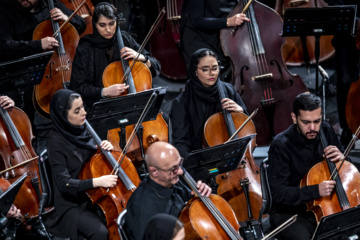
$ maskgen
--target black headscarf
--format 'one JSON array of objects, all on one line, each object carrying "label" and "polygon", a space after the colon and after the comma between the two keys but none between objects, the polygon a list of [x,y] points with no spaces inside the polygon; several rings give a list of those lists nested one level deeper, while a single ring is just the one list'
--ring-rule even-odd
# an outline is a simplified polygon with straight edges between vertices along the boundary
[{"label": "black headscarf", "polygon": [[146,228],[144,233],[143,240],[171,240],[173,235],[175,224],[177,220],[177,218],[171,215],[163,213],[160,213],[151,218],[147,224]]},{"label": "black headscarf", "polygon": [[[96,21],[92,17],[93,34],[89,34],[81,38],[79,44],[83,42],[88,42],[93,46],[95,50],[95,54],[94,58],[95,62],[95,77],[97,80],[102,78],[103,71],[112,60],[108,55],[113,53],[115,49],[118,49],[117,44],[117,35],[118,27],[116,27],[115,33],[113,37],[109,39],[107,39],[101,36],[96,27]],[[96,8],[102,5],[107,5],[111,7],[115,11],[114,7],[110,3],[104,2],[100,2],[94,7]],[[97,83],[102,83],[102,81],[94,81]],[[115,21],[118,23],[118,19],[116,17]],[[103,87],[102,85],[96,87]],[[115,14],[116,16],[116,11]]]},{"label": "black headscarf", "polygon": [[80,126],[76,126],[70,123],[67,119],[67,109],[66,109],[69,99],[70,95],[76,92],[69,90],[65,89],[61,89],[55,93],[52,97],[50,104],[50,116],[53,123],[54,129],[62,135],[70,142],[74,145],[78,147],[93,150],[97,149],[95,141],[91,137],[86,129],[84,125]]},{"label": "black headscarf", "polygon": [[[198,136],[196,137],[202,138],[203,134],[203,128],[206,121],[211,115],[217,112],[216,110],[220,103],[220,97],[218,93],[217,84],[212,85],[214,86],[207,87],[203,86],[201,82],[197,76],[195,72],[198,64],[197,59],[200,53],[204,51],[204,50],[211,51],[210,49],[203,48],[198,50],[192,55],[189,68],[189,73],[190,79],[187,81],[184,94],[187,102],[187,106],[189,106],[189,111],[192,117],[193,136]],[[221,80],[218,77],[217,83]],[[198,142],[202,142],[200,139]],[[222,84],[222,82],[219,83]]]}]

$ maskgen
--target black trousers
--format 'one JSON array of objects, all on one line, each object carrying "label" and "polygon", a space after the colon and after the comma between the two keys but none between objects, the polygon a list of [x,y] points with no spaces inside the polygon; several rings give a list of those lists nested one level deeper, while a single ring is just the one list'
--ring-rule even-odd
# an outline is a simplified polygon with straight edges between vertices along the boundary
[{"label": "black trousers", "polygon": [[108,239],[108,231],[106,227],[99,217],[100,216],[96,215],[92,210],[86,209],[79,217],[78,223],[77,226],[79,232],[88,240],[101,240]]},{"label": "black trousers", "polygon": [[[311,239],[317,225],[315,217],[312,212],[308,212],[302,215],[298,215],[297,220],[274,237],[280,240],[307,240]],[[288,214],[279,214],[275,213],[270,215],[270,220],[271,228],[274,229],[279,226],[294,215]]]}]

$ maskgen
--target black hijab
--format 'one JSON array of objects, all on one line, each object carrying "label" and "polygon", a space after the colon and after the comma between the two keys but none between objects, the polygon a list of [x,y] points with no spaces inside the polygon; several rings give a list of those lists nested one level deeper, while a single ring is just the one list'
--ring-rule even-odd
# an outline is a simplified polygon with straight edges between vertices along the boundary
[{"label": "black hijab", "polygon": [[95,150],[97,149],[95,141],[91,137],[86,129],[84,125],[80,126],[76,126],[70,123],[67,119],[67,109],[66,109],[71,94],[76,92],[69,90],[65,89],[61,89],[55,93],[52,97],[50,104],[50,116],[53,123],[54,129],[62,135],[71,143],[76,146],[80,148],[85,148],[91,150]]},{"label": "black hijab", "polygon": [[[193,147],[196,149],[201,147],[203,132],[203,128],[206,121],[212,114],[216,113],[220,105],[220,97],[218,93],[217,84],[212,85],[214,86],[207,87],[203,86],[195,72],[197,68],[199,55],[204,51],[212,51],[209,49],[203,48],[198,50],[192,55],[189,68],[189,74],[190,78],[187,82],[185,88],[185,96],[191,117],[191,124],[193,132],[193,136],[198,139],[193,141],[201,145]],[[217,83],[223,84],[218,77]]]},{"label": "black hijab", "polygon": [[[111,39],[107,39],[101,36],[96,27],[95,17],[92,21],[93,30],[93,34],[89,34],[85,36],[80,39],[79,45],[85,42],[89,42],[94,48],[95,54],[94,58],[95,64],[94,62],[95,73],[94,75],[96,79],[95,84],[96,82],[97,87],[103,87],[101,79],[103,72],[109,63],[113,61],[114,57],[111,55],[118,49],[117,42],[117,35],[118,27],[117,27],[114,35]],[[94,14],[96,14],[96,9],[103,5],[110,6],[114,11],[114,15],[116,15],[116,11],[114,7],[110,3],[104,2],[99,2],[95,7]],[[118,17],[114,20],[118,23]],[[100,17],[98,15],[98,20]]]},{"label": "black hijab", "polygon": [[171,215],[163,213],[160,213],[151,218],[147,224],[146,228],[144,233],[143,240],[171,240],[173,236],[174,229],[177,219],[177,218]]}]

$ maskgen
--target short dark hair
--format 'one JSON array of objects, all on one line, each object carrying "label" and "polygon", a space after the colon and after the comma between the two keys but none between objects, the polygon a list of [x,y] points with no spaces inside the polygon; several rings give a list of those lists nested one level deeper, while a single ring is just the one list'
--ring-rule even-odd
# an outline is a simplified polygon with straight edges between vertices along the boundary
[{"label": "short dark hair", "polygon": [[79,98],[82,96],[79,94],[74,92],[70,94],[67,104],[65,108],[68,112],[71,108],[72,104],[74,100]]},{"label": "short dark hair", "polygon": [[177,219],[175,223],[174,230],[173,229],[173,234],[172,238],[174,238],[183,227],[184,227],[182,222],[178,219]]},{"label": "short dark hair", "polygon": [[213,57],[218,61],[217,55],[212,51],[210,50],[205,50],[201,51],[197,56],[196,61],[196,65],[197,67],[201,59],[207,56],[211,56]]},{"label": "short dark hair", "polygon": [[97,23],[100,17],[103,16],[109,19],[117,19],[116,9],[112,5],[103,3],[105,4],[100,4],[96,5],[96,6],[93,13],[93,22],[96,23]]},{"label": "short dark hair", "polygon": [[293,106],[293,113],[297,116],[300,114],[300,110],[307,111],[311,111],[321,108],[321,98],[316,95],[312,93],[306,92],[307,93],[302,93],[297,96],[294,101]]}]

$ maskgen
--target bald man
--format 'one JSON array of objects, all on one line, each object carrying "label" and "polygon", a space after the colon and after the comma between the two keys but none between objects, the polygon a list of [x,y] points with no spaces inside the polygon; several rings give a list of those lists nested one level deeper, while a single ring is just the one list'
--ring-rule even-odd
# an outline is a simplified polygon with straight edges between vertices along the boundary
[{"label": "bald man", "polygon": [[[178,217],[186,202],[191,198],[193,193],[179,180],[179,176],[184,174],[181,166],[183,161],[177,149],[169,143],[161,142],[154,142],[148,149],[145,156],[145,159],[149,173],[149,176],[145,178],[129,199],[127,206],[127,211],[125,222],[125,227],[132,239],[138,240],[142,239],[145,228],[147,223],[151,217],[158,213],[166,213]],[[211,188],[198,180],[197,187],[202,196],[209,196],[211,193]]]}]

